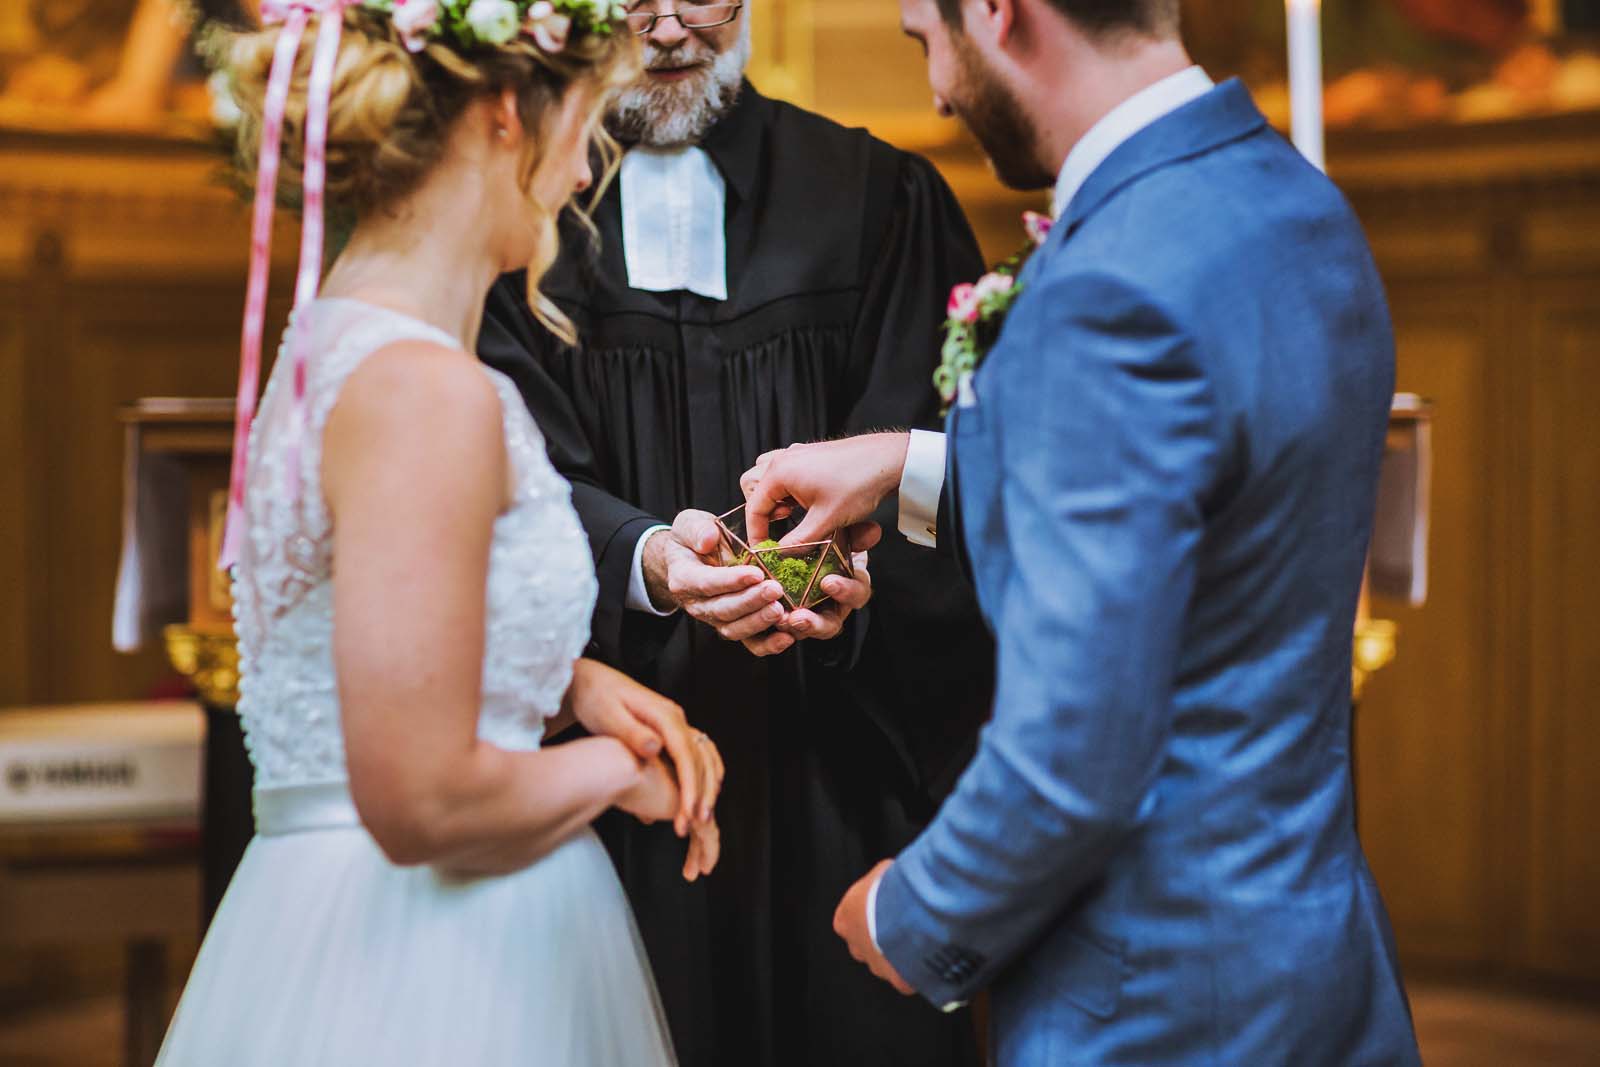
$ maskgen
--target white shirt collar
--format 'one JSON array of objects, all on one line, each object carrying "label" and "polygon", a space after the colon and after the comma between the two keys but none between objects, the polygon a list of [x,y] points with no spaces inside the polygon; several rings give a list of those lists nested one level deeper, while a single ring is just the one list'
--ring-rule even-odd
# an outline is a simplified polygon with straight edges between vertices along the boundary
[{"label": "white shirt collar", "polygon": [[1210,91],[1215,83],[1200,66],[1192,66],[1143,89],[1114,108],[1098,121],[1071,150],[1059,175],[1053,198],[1053,215],[1058,218],[1062,216],[1076,194],[1105,160],[1126,141],[1153,123]]},{"label": "white shirt collar", "polygon": [[634,148],[625,153],[620,170],[624,257],[631,288],[656,292],[690,291],[714,300],[727,300],[725,219],[727,190],[722,175],[704,149],[692,146],[672,149]]}]

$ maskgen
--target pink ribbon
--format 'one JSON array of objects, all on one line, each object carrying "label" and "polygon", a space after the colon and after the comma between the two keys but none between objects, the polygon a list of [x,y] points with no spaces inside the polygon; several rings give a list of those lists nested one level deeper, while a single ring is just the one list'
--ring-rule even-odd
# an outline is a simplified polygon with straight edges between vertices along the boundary
[{"label": "pink ribbon", "polygon": [[[304,175],[303,229],[293,310],[298,313],[318,297],[324,240],[324,205],[327,127],[330,95],[345,9],[360,0],[262,0],[263,25],[283,23],[268,80],[253,209],[251,249],[241,347],[241,361],[227,518],[219,565],[225,571],[237,563],[243,531],[243,509],[248,468],[249,439],[257,405],[272,231],[285,109],[298,53],[311,16],[319,16],[319,28],[308,89]],[[300,445],[305,423],[308,352],[303,340],[304,315],[293,314],[287,350],[292,360],[293,380],[289,476],[291,497],[297,498],[300,491]]]}]

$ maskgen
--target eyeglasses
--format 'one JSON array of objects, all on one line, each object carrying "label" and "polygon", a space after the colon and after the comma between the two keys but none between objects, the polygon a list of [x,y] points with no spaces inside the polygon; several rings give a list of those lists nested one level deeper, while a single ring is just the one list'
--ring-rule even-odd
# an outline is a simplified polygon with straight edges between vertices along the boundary
[{"label": "eyeglasses", "polygon": [[660,13],[648,10],[630,11],[626,17],[629,28],[636,35],[643,36],[651,33],[660,19],[676,18],[684,28],[693,30],[713,28],[735,21],[744,3],[725,3],[721,4],[688,4],[670,12]]}]

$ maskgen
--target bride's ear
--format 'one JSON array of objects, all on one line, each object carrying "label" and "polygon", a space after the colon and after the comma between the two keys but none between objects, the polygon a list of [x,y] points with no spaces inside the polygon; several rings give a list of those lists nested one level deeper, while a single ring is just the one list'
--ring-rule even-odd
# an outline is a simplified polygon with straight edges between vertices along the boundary
[{"label": "bride's ear", "polygon": [[511,88],[504,88],[494,100],[491,116],[495,138],[499,143],[507,146],[521,144],[524,135],[516,91]]}]

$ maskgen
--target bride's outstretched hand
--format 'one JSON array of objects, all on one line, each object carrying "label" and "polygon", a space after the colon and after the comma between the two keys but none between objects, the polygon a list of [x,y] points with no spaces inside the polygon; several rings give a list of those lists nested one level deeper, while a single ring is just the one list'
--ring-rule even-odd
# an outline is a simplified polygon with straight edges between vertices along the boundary
[{"label": "bride's outstretched hand", "polygon": [[702,732],[690,727],[680,706],[620,672],[590,659],[581,659],[575,664],[573,679],[565,701],[565,709],[593,735],[613,737],[621,741],[642,760],[656,760],[664,754],[670,759],[677,810],[668,814],[651,816],[652,821],[672,819],[678,837],[687,837],[695,825],[710,822],[726,770],[715,744]]}]

